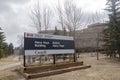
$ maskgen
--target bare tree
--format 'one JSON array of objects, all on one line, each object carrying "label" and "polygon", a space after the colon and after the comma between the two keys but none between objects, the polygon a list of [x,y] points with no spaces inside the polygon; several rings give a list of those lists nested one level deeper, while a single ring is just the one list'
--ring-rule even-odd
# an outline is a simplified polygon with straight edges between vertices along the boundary
[{"label": "bare tree", "polygon": [[[70,0],[65,0],[63,4],[63,6],[61,6],[59,0],[58,2],[58,6],[56,7],[58,14],[59,21],[58,21],[61,25],[63,31],[67,31],[65,30],[69,31],[69,35],[71,36],[72,34],[75,38],[75,30],[76,32],[77,28],[78,30],[81,25],[81,14],[82,16],[81,8],[77,8],[76,4],[72,1]],[[73,31],[73,35],[72,33]]]},{"label": "bare tree", "polygon": [[81,17],[82,15],[81,8],[77,8],[77,6],[70,0],[66,0],[64,3],[65,17],[64,21],[65,19],[65,24],[67,28],[70,33],[70,34],[68,35],[72,35],[71,32],[73,32],[73,35],[75,38],[75,34],[76,30],[80,28],[81,24]]},{"label": "bare tree", "polygon": [[18,37],[18,41],[17,41],[19,45],[20,48],[24,47],[24,36],[20,35],[16,36]]},{"label": "bare tree", "polygon": [[61,26],[63,31],[63,35],[66,35],[66,28],[64,24],[64,12],[61,5],[60,4],[59,0],[58,1],[58,6],[56,6],[58,17],[58,22]]},{"label": "bare tree", "polygon": [[37,29],[40,34],[41,32],[41,31],[43,28],[43,26],[46,34],[48,28],[50,25],[51,16],[52,12],[48,7],[41,7],[39,3],[39,1],[33,6],[33,10],[32,8],[30,17],[34,25]]},{"label": "bare tree", "polygon": [[31,13],[30,17],[35,27],[37,28],[38,32],[41,32],[42,20],[41,9],[39,4],[39,0],[37,3],[37,5],[36,3],[31,11]]},{"label": "bare tree", "polygon": [[52,14],[50,9],[46,7],[44,8],[43,9],[43,22],[45,29],[45,33],[47,33],[47,29],[48,29],[50,25],[51,15]]}]

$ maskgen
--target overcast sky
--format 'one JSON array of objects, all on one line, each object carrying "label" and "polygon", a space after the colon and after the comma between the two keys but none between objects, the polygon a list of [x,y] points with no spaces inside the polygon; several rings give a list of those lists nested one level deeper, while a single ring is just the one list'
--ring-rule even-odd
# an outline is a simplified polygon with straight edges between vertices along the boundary
[{"label": "overcast sky", "polygon": [[[32,26],[31,20],[30,20],[29,16],[31,8],[33,5],[37,0],[0,0],[0,26],[3,30],[6,33],[4,33],[6,37],[6,41],[9,43],[11,42],[16,46],[18,46],[18,37],[19,35],[23,35],[24,32],[32,32],[36,33],[37,32],[36,27]],[[77,6],[82,8],[82,11],[85,12],[85,15],[90,15],[88,14],[95,13],[97,11],[104,15],[104,10],[103,10],[105,7],[106,0],[73,0],[75,1]],[[56,6],[57,2],[57,1],[58,0],[39,0],[41,6],[47,5],[48,7],[52,8],[53,11],[55,6]],[[51,27],[49,28],[54,29],[55,24],[57,23],[53,23]],[[61,2],[65,0],[60,0]]]}]

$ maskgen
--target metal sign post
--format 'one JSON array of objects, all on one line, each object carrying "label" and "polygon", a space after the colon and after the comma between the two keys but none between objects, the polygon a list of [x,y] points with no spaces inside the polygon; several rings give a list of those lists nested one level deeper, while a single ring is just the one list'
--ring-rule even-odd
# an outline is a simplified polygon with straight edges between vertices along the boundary
[{"label": "metal sign post", "polygon": [[76,62],[76,54],[74,52],[73,56],[74,54],[74,62]]},{"label": "metal sign post", "polygon": [[[76,53],[75,51],[73,55],[74,61],[75,63],[76,61]],[[75,46],[74,44],[74,48],[75,50]],[[75,38],[74,39],[75,41]],[[74,43],[75,45],[75,42]]]},{"label": "metal sign post", "polygon": [[57,55],[53,54],[53,64],[56,64],[56,56]]},{"label": "metal sign post", "polygon": [[97,60],[99,60],[99,52],[98,51],[99,47],[99,43],[100,33],[97,33],[97,51],[96,49],[97,55]]},{"label": "metal sign post", "polygon": [[26,62],[26,56],[24,54],[23,59],[24,57],[23,64],[24,68],[26,65],[25,60]]},{"label": "metal sign post", "polygon": [[[24,51],[23,60],[23,65],[25,68],[26,64],[26,58],[25,53],[25,49],[24,47]],[[24,34],[24,40],[25,40],[25,32]],[[25,45],[25,41],[24,41],[24,45]]]}]

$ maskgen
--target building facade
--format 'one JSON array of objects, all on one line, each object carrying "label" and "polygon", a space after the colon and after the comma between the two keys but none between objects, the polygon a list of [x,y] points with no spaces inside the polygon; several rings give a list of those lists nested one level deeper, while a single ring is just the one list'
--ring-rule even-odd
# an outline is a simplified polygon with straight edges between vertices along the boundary
[{"label": "building facade", "polygon": [[[75,33],[75,47],[76,49],[81,51],[82,50],[93,51],[99,48],[100,49],[102,49],[102,45],[105,44],[101,41],[103,33],[102,33],[104,29],[108,28],[107,27],[107,23],[96,23],[94,24],[88,25],[88,27],[82,30],[77,30]],[[49,30],[48,29],[47,34],[54,34],[54,30]],[[63,35],[63,31],[59,31],[59,35]],[[68,31],[66,35],[69,35]],[[45,31],[41,32],[44,33],[44,32]]]},{"label": "building facade", "polygon": [[102,37],[103,33],[103,30],[107,28],[107,24],[105,23],[97,23],[95,24],[89,25],[87,28],[76,32],[76,46],[75,44],[76,48],[80,49],[84,49],[82,50],[86,49],[87,50],[88,48],[88,51],[93,50],[91,51],[98,49],[102,49],[102,45],[105,43],[101,41],[101,40],[103,36]]}]

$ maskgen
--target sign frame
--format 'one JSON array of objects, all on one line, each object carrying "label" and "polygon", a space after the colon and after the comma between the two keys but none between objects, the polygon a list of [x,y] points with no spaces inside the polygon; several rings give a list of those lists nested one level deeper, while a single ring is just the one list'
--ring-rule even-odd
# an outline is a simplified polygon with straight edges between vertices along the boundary
[{"label": "sign frame", "polygon": [[[32,39],[33,38],[33,39],[35,38],[38,39],[38,42],[39,40],[44,38],[46,41],[47,39],[50,40],[50,39],[53,40],[55,39],[58,40],[59,43],[58,44],[59,46],[65,46],[64,48],[63,47],[59,47],[59,49],[57,50],[57,49],[54,49],[53,52],[54,53],[53,55],[53,62],[55,64],[56,62],[55,62],[55,55],[57,55],[55,54],[55,51],[56,53],[58,52],[58,54],[60,53],[61,54],[61,51],[63,51],[62,54],[73,54],[74,57],[73,58],[74,58],[74,63],[76,61],[76,58],[75,58],[75,44],[74,44],[74,38],[69,36],[60,36],[61,35],[37,34],[37,33],[24,33],[24,55],[23,58],[25,59],[23,60],[24,61],[23,64],[24,66],[26,66],[26,62],[25,61],[26,61],[26,52],[28,53],[30,53],[30,50],[28,50],[26,51],[26,41],[25,41],[27,37],[28,39],[31,38]],[[70,44],[70,42],[69,41],[71,41],[72,44],[72,47],[70,47],[71,49],[69,49],[67,50],[67,48],[69,48],[69,45],[63,45],[67,43],[64,43],[64,40],[66,40],[68,44],[69,43]],[[51,54],[52,53],[52,49],[49,50],[47,50],[43,48],[44,49],[43,52],[46,51],[47,55],[49,53]],[[34,54],[35,53],[35,51],[37,51],[37,50],[32,50]],[[38,53],[40,50],[38,50]],[[61,50],[60,52],[58,50]],[[38,55],[41,55],[41,54],[38,54]],[[40,41],[39,43],[41,43]],[[30,49],[30,47],[28,49]],[[66,47],[66,49],[64,49]],[[57,52],[56,51],[57,50]],[[70,50],[72,50],[70,51]],[[47,52],[47,51],[49,51]],[[28,40],[29,41],[29,40]],[[67,47],[66,46],[67,46]],[[53,47],[52,48],[53,48]],[[57,47],[58,48],[58,47]],[[40,48],[39,48],[40,49]],[[41,50],[42,51],[42,50]],[[51,51],[51,52],[50,51]],[[32,54],[31,54],[32,55]],[[37,55],[37,54],[36,54]],[[45,55],[45,54],[44,55]]]}]

